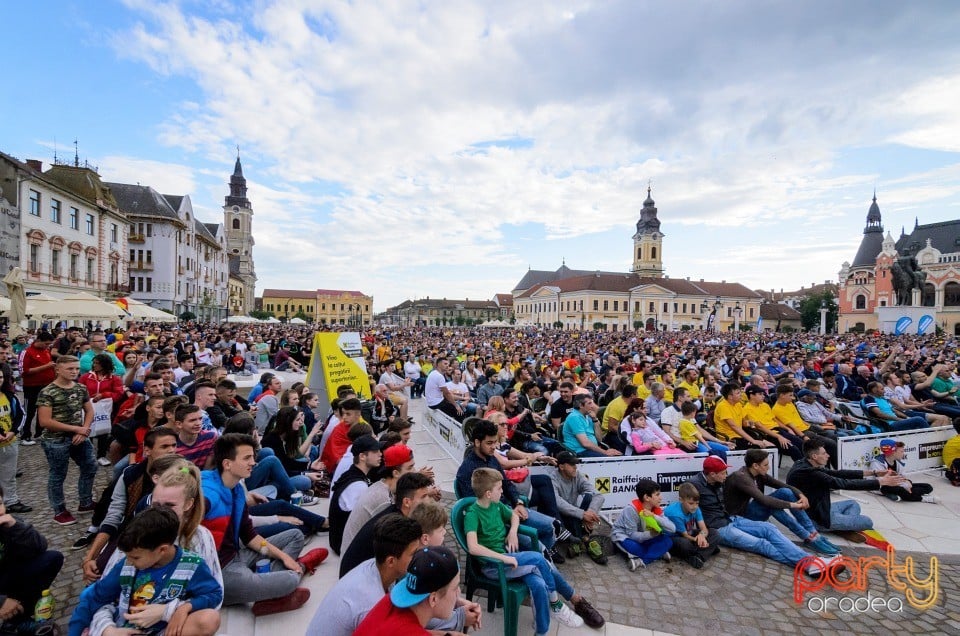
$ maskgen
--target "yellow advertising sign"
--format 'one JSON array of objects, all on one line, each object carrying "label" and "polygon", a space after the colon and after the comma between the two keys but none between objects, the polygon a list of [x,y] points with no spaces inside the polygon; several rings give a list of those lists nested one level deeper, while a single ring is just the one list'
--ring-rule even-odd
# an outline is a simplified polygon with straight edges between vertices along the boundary
[{"label": "yellow advertising sign", "polygon": [[321,395],[321,402],[329,403],[337,394],[337,387],[347,384],[352,386],[360,398],[370,399],[371,395],[369,380],[365,365],[361,340],[359,333],[317,332],[314,336],[313,348],[306,381],[307,387]]}]

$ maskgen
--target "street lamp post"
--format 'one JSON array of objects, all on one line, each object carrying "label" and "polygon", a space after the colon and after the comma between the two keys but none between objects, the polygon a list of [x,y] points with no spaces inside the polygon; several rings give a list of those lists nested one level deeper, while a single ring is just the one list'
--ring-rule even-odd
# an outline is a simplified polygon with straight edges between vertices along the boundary
[{"label": "street lamp post", "polygon": [[734,309],[734,332],[739,333],[740,324],[740,320],[743,310],[741,306],[739,301],[736,301]]},{"label": "street lamp post", "polygon": [[821,336],[826,334],[826,327],[828,308],[827,304],[825,299],[821,301],[820,312],[820,328],[819,332]]}]

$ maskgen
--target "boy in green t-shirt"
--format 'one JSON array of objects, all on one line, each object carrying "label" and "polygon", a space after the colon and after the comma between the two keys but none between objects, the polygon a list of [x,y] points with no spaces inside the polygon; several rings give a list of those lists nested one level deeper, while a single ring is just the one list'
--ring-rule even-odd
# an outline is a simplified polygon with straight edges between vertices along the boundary
[{"label": "boy in green t-shirt", "polygon": [[[534,551],[519,551],[519,515],[500,501],[503,489],[502,476],[498,471],[488,468],[478,468],[472,473],[471,484],[478,500],[466,510],[464,521],[468,549],[471,555],[503,562],[507,567],[506,578],[521,578],[530,590],[534,608],[536,632],[540,636],[549,632],[551,614],[568,627],[580,627],[585,621],[590,627],[599,628],[606,622],[593,606],[574,590],[555,567],[548,563],[541,553]],[[496,566],[491,565],[484,569],[484,574],[493,578],[497,576]],[[573,611],[562,602],[561,596],[573,603]]]}]

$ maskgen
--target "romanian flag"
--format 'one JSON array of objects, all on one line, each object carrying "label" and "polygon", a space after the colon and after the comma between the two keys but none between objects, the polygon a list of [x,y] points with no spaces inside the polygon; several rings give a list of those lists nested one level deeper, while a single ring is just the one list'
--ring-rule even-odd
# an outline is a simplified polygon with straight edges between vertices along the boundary
[{"label": "romanian flag", "polygon": [[125,312],[128,314],[130,313],[128,303],[126,298],[123,297],[116,299],[115,304],[118,306]]}]

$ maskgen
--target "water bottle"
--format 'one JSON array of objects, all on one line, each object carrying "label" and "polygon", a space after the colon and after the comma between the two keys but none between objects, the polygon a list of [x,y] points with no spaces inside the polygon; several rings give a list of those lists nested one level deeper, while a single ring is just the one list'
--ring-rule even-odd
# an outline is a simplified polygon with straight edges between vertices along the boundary
[{"label": "water bottle", "polygon": [[38,622],[51,620],[54,613],[55,601],[48,589],[42,591],[41,597],[37,602],[35,606],[34,620]]},{"label": "water bottle", "polygon": [[271,568],[271,561],[269,557],[268,543],[265,539],[261,539],[260,548],[259,550],[261,557],[256,563],[256,572],[262,574],[269,573]]}]

